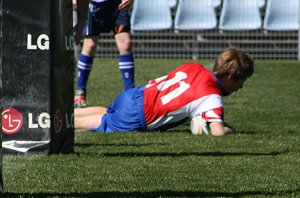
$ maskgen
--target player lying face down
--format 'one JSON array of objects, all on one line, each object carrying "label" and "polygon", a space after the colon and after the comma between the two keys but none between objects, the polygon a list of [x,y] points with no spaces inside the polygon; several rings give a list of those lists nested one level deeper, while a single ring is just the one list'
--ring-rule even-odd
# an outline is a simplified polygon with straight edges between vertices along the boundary
[{"label": "player lying face down", "polygon": [[75,128],[77,129],[108,133],[120,131],[124,131],[128,132],[137,130],[141,131],[164,130],[174,127],[192,118],[199,116],[207,123],[210,128],[211,135],[220,136],[233,132],[233,129],[227,125],[224,121],[223,96],[227,96],[243,87],[243,83],[253,74],[253,60],[250,55],[235,48],[229,48],[220,54],[217,58],[211,72],[201,64],[195,62],[183,64],[167,75],[150,81],[148,85],[139,87],[122,92],[111,104],[108,108],[100,107],[91,107],[79,109],[75,109]]}]

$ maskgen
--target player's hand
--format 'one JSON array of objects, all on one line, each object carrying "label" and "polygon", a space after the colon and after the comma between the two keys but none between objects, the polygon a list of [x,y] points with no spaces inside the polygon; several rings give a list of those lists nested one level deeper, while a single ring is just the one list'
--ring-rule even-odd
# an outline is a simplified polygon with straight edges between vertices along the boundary
[{"label": "player's hand", "polygon": [[73,10],[76,11],[77,11],[77,0],[72,0]]},{"label": "player's hand", "polygon": [[84,26],[82,26],[78,24],[74,27],[74,41],[75,45],[81,44],[80,43],[82,37],[83,27]]},{"label": "player's hand", "polygon": [[236,129],[231,126],[227,123],[225,121],[224,125],[227,129],[228,127],[228,133],[236,133]]},{"label": "player's hand", "polygon": [[209,126],[211,130],[211,135],[214,136],[223,136],[229,134],[231,134],[235,132],[235,129],[229,126],[228,124],[219,122],[211,122],[209,125]]},{"label": "player's hand", "polygon": [[122,1],[119,5],[118,9],[120,10],[124,10],[129,8],[132,2],[132,0],[122,0]]}]

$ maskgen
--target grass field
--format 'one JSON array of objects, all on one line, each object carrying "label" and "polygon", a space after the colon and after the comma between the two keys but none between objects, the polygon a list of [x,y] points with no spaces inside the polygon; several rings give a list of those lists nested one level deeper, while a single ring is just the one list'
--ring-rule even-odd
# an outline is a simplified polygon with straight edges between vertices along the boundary
[{"label": "grass field", "polygon": [[[189,131],[189,124],[182,125],[168,132],[126,133],[103,134],[89,133],[77,133],[75,141],[75,153],[69,155],[33,156],[15,155],[5,155],[3,161],[5,189],[7,193],[2,197],[159,197],[266,197],[300,197],[300,74],[300,63],[289,61],[257,61],[255,67],[255,74],[244,84],[244,89],[225,99],[225,120],[238,129],[236,134],[218,138],[207,136],[192,136]],[[105,59],[98,59],[95,63],[94,71],[89,82],[89,91],[88,100],[91,105],[107,106],[122,89],[121,76],[117,67],[117,60]],[[182,63],[191,60],[163,60],[151,59],[145,60],[137,59],[136,64],[136,85],[143,85],[151,79],[164,75]],[[211,67],[212,61],[202,61],[207,67]]]}]

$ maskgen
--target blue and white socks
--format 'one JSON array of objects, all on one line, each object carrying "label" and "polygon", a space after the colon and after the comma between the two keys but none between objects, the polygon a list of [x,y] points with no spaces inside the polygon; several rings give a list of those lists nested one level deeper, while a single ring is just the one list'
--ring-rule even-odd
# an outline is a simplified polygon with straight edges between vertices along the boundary
[{"label": "blue and white socks", "polygon": [[[123,82],[124,90],[128,90],[129,89],[134,88],[134,60],[132,52],[127,54],[119,56],[119,68],[121,72],[123,78]],[[86,56],[82,54],[81,53],[78,62],[78,84],[77,82],[78,89],[82,90],[85,94],[86,92],[87,84],[90,73],[92,69],[93,63],[93,57]]]},{"label": "blue and white socks", "polygon": [[85,94],[86,92],[87,83],[89,76],[90,72],[92,68],[93,62],[93,57],[89,57],[82,54],[81,53],[78,62],[78,82],[77,84],[79,89],[81,89]]},{"label": "blue and white socks", "polygon": [[123,80],[124,90],[128,90],[129,89],[134,88],[134,60],[132,52],[127,54],[121,55],[119,57],[119,68],[122,74]]}]

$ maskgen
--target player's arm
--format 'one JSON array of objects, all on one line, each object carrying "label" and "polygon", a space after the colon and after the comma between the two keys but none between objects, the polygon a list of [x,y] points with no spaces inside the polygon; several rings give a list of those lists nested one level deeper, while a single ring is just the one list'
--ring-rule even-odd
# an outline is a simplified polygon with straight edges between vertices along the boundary
[{"label": "player's arm", "polygon": [[233,133],[234,131],[235,130],[228,125],[221,122],[211,122],[209,125],[211,131],[211,135],[216,136],[223,136],[227,134]]},{"label": "player's arm", "polygon": [[132,0],[122,0],[122,1],[119,5],[118,9],[120,10],[124,10],[129,8],[132,2]]},{"label": "player's arm", "polygon": [[87,17],[88,9],[90,1],[88,0],[74,0],[72,1],[73,5],[73,10],[76,11],[77,11],[77,24],[74,28],[74,39],[76,44],[78,44],[80,43],[81,35],[82,37],[82,32],[85,21]]}]

